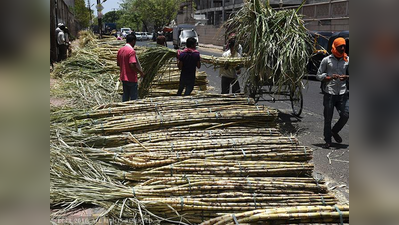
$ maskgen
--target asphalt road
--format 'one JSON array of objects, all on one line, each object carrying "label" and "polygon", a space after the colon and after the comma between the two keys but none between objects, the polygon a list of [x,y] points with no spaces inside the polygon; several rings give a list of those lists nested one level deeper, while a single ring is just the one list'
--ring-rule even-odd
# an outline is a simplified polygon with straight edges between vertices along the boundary
[{"label": "asphalt road", "polygon": [[[329,188],[343,204],[349,200],[349,122],[340,133],[343,140],[342,144],[333,144],[332,149],[324,149],[320,146],[324,144],[323,135],[323,115],[322,94],[320,94],[320,82],[313,80],[304,80],[305,88],[302,93],[304,101],[303,106],[303,111],[300,118],[291,115],[292,111],[290,101],[278,101],[274,102],[262,100],[257,103],[275,108],[279,111],[279,117],[281,132],[285,135],[293,135],[297,137],[302,145],[309,146],[314,149],[313,162],[315,166],[314,175],[317,179],[321,177],[326,181]],[[214,70],[212,66],[203,64],[200,70],[205,71],[208,75],[209,85],[213,87],[213,92],[220,93],[220,83],[221,79],[218,75],[218,69]],[[201,54],[220,56],[222,55],[222,51],[218,49],[207,48],[200,46],[198,49]],[[154,42],[137,42],[136,46],[147,45]],[[338,118],[337,111],[334,111],[334,123]],[[271,100],[270,96],[264,95],[265,100]],[[173,47],[170,41],[168,44],[171,49]],[[277,99],[283,99],[278,96],[273,96]]]}]

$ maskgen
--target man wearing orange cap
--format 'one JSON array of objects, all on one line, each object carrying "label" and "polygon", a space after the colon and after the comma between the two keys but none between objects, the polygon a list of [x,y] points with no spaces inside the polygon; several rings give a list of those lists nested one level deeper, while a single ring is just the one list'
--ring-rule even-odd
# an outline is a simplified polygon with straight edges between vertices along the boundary
[{"label": "man wearing orange cap", "polygon": [[[349,58],[345,52],[346,43],[344,38],[338,38],[334,40],[332,47],[332,54],[324,58],[321,63],[317,73],[317,78],[323,82],[323,88],[324,96],[323,100],[324,112],[324,138],[325,142],[324,148],[329,148],[331,145],[331,139],[334,138],[337,143],[341,143],[342,139],[339,134],[338,134],[348,121],[349,117],[349,110],[344,109],[349,97],[348,94],[347,81],[349,78],[348,72],[349,64]],[[332,118],[333,119],[334,106],[340,114],[340,117],[336,124],[331,128]]]}]

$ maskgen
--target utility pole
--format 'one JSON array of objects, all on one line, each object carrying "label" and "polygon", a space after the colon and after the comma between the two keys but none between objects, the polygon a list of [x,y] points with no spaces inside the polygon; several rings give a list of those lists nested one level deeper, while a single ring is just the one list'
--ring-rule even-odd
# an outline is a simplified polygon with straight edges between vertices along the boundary
[{"label": "utility pole", "polygon": [[97,4],[98,20],[99,36],[100,40],[102,37],[102,14],[101,12],[103,8],[100,2],[100,0],[97,0]]},{"label": "utility pole", "polygon": [[87,3],[88,3],[88,7],[90,16],[90,20],[89,24],[90,26],[89,27],[90,31],[92,27],[92,14],[90,0],[88,0]]}]

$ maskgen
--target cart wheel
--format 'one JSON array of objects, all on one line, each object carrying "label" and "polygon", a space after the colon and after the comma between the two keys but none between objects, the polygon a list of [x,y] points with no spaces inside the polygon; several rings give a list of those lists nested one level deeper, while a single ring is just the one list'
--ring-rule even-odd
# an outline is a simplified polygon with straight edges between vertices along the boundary
[{"label": "cart wheel", "polygon": [[303,97],[301,87],[296,87],[296,88],[293,92],[291,89],[290,94],[290,99],[293,112],[293,115],[298,117],[301,115],[303,107]]},{"label": "cart wheel", "polygon": [[246,92],[249,97],[254,99],[255,103],[257,103],[262,95],[262,87],[260,86],[255,87],[250,85],[247,85],[244,91]]}]

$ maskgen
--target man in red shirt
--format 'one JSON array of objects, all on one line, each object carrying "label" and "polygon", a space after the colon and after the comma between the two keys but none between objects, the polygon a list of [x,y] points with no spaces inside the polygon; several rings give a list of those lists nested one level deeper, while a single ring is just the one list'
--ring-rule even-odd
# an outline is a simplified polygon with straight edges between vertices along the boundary
[{"label": "man in red shirt", "polygon": [[138,86],[137,82],[139,73],[144,78],[144,74],[141,68],[139,61],[138,61],[134,47],[136,43],[136,36],[133,34],[129,34],[126,38],[127,43],[124,47],[120,48],[117,54],[117,64],[120,68],[120,79],[123,84],[123,93],[122,100],[123,102],[131,100],[136,100],[138,95],[138,91],[137,90]]}]

